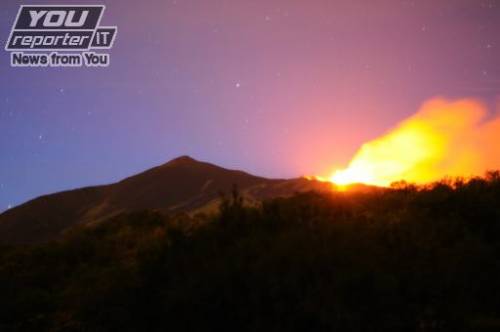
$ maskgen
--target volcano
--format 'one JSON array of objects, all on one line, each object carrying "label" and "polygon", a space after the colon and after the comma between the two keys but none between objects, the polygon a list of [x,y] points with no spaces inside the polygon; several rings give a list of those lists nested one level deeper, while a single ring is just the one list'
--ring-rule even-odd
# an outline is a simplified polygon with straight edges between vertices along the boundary
[{"label": "volcano", "polygon": [[237,170],[226,169],[209,163],[196,160],[188,156],[183,156],[113,184],[89,187],[42,196],[7,211],[0,215],[0,243],[39,243],[57,239],[73,226],[102,222],[118,214],[147,209],[169,214],[174,213],[187,213],[192,214],[215,211],[221,198],[221,194],[229,194],[236,185],[248,204],[254,204],[266,199],[289,196],[297,192],[316,190],[321,191],[331,190],[331,184],[299,178],[291,179],[270,179],[256,176]]}]

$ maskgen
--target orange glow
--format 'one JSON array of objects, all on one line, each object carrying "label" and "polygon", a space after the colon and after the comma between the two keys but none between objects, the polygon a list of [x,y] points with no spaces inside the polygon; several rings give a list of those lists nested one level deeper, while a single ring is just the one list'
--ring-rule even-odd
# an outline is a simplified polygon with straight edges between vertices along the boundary
[{"label": "orange glow", "polygon": [[331,182],[341,186],[356,183],[361,183],[380,186],[388,186],[393,182],[402,180],[418,184],[428,183],[446,177],[481,175],[488,169],[498,169],[500,165],[500,120],[498,116],[486,120],[487,110],[479,101],[468,99],[452,102],[442,99],[434,99],[424,104],[416,114],[408,118],[384,135],[361,146],[346,169],[335,170],[328,178]]}]

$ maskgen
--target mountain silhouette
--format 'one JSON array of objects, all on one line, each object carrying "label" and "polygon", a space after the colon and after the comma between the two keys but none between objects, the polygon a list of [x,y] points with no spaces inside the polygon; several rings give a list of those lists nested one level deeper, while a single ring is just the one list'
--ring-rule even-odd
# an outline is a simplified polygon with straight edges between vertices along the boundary
[{"label": "mountain silhouette", "polygon": [[0,243],[38,243],[56,239],[73,226],[100,222],[119,214],[137,210],[150,209],[166,213],[194,213],[215,211],[222,193],[229,194],[234,186],[238,188],[249,205],[269,198],[292,195],[296,192],[315,190],[327,190],[331,188],[329,184],[299,178],[291,179],[271,179],[255,176],[242,171],[226,169],[209,163],[198,161],[188,156],[182,156],[164,164],[110,185],[96,186],[73,190],[42,196],[7,211],[0,215]]}]

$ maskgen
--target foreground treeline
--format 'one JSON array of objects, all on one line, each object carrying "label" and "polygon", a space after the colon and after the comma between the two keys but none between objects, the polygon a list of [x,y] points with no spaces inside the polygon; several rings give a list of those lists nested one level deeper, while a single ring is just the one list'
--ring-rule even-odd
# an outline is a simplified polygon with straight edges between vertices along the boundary
[{"label": "foreground treeline", "polygon": [[491,172],[487,177],[464,183],[460,181],[438,183],[425,189],[401,184],[390,190],[377,190],[370,193],[307,193],[266,202],[260,207],[246,207],[237,192],[225,199],[217,216],[195,218],[184,216],[169,217],[146,211],[120,216],[103,223],[72,230],[62,241],[30,247],[1,247],[0,252],[0,331],[381,331],[495,331],[500,329],[500,175]]}]

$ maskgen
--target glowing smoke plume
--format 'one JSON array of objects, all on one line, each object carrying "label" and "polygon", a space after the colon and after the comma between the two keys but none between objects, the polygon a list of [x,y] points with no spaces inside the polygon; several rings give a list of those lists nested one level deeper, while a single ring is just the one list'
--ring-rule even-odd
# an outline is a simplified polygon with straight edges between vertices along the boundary
[{"label": "glowing smoke plume", "polygon": [[387,186],[396,181],[403,180],[420,184],[438,180],[447,176],[461,176],[482,175],[487,170],[500,168],[500,118],[497,114],[492,118],[487,118],[488,112],[484,105],[475,100],[467,99],[452,102],[442,99],[433,99],[423,105],[417,113],[399,124],[392,130],[382,136],[363,145],[358,151],[346,169],[335,171],[329,179],[336,184],[343,185],[354,183],[363,183],[383,186]]}]

